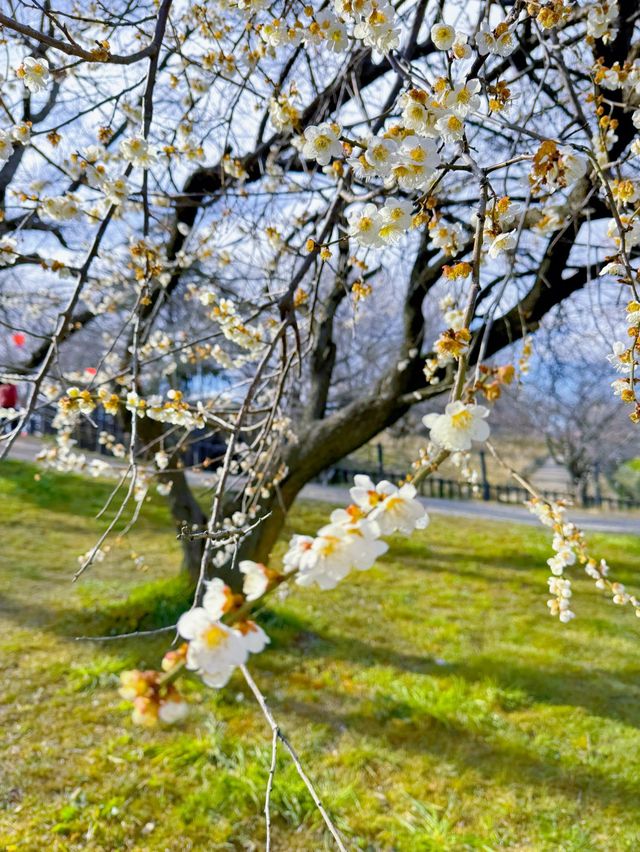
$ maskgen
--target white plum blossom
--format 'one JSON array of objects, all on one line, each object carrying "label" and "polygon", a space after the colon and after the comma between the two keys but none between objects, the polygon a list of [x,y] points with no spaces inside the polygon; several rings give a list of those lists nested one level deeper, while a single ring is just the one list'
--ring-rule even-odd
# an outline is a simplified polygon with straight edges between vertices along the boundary
[{"label": "white plum blossom", "polygon": [[608,263],[600,270],[599,274],[600,276],[611,275],[617,277],[626,277],[627,275],[626,267],[622,263],[613,261]]},{"label": "white plum blossom", "polygon": [[518,45],[513,28],[508,30],[496,37],[494,50],[492,52],[501,57],[506,58],[512,54],[516,49]]},{"label": "white plum blossom", "polygon": [[438,136],[438,132],[434,126],[441,113],[440,109],[436,110],[427,102],[425,93],[410,91],[401,95],[398,102],[402,110],[402,121],[407,128],[425,136],[434,138]]},{"label": "white plum blossom", "polygon": [[611,353],[607,355],[607,359],[617,372],[625,374],[631,372],[631,363],[630,351],[624,342],[620,341],[615,341],[613,344]]},{"label": "white plum blossom", "polygon": [[575,615],[570,608],[570,601],[572,593],[570,580],[566,578],[557,576],[552,576],[548,580],[549,591],[554,597],[549,600],[547,604],[552,615],[557,615],[562,623],[567,623],[573,619]]},{"label": "white plum blossom", "polygon": [[386,54],[400,46],[400,32],[396,25],[394,8],[387,3],[382,2],[370,11],[372,12],[365,18],[359,21],[355,26],[353,32],[354,38],[361,40],[375,51],[381,54]]},{"label": "white plum blossom", "polygon": [[196,607],[183,614],[178,621],[177,628],[180,635],[189,642],[186,661],[187,668],[198,673],[207,685],[217,688],[225,686],[236,667],[245,664],[247,657],[247,652],[238,632],[216,620],[202,607]]},{"label": "white plum blossom", "polygon": [[0,268],[6,266],[12,265],[16,262],[18,253],[17,248],[17,241],[11,237],[5,236],[0,238]]},{"label": "white plum blossom", "polygon": [[10,132],[11,137],[13,141],[23,145],[27,145],[31,138],[31,130],[32,126],[31,122],[24,121],[13,126]]},{"label": "white plum blossom", "polygon": [[472,49],[468,42],[468,37],[466,33],[457,32],[454,42],[451,49],[452,51],[453,58],[460,61],[468,59],[472,56]]},{"label": "white plum blossom", "polygon": [[260,28],[260,36],[270,48],[277,48],[284,44],[290,44],[295,45],[299,43],[300,39],[300,34],[299,30],[289,27],[286,21],[282,18],[276,18],[263,24]]},{"label": "white plum blossom", "polygon": [[441,22],[433,25],[430,32],[433,43],[438,50],[447,51],[451,48],[454,42],[456,35],[454,28],[451,26]]},{"label": "white plum blossom", "polygon": [[406,190],[417,189],[425,189],[435,170],[440,163],[440,158],[436,144],[433,140],[422,137],[413,136],[404,140],[398,149],[392,170],[392,174],[401,188]]},{"label": "white plum blossom", "polygon": [[480,80],[473,78],[455,87],[447,93],[444,103],[447,109],[452,110],[460,117],[463,117],[470,113],[478,110],[481,104],[481,99],[479,94],[481,87]]},{"label": "white plum blossom", "polygon": [[430,519],[424,507],[416,498],[417,494],[415,487],[409,483],[397,487],[385,480],[375,485],[367,475],[355,475],[354,480],[355,485],[349,492],[355,504],[368,513],[367,518],[373,525],[380,535],[387,535],[397,531],[409,535],[416,529],[425,529]]},{"label": "white plum blossom", "polygon": [[391,169],[398,146],[394,140],[384,138],[374,137],[368,141],[364,156],[366,160],[377,173],[382,176],[388,175]]},{"label": "white plum blossom", "polygon": [[281,94],[278,98],[272,97],[269,102],[269,113],[271,122],[275,129],[281,132],[289,132],[294,128],[300,117],[298,110],[286,95]]},{"label": "white plum blossom", "polygon": [[222,623],[219,618],[228,610],[232,592],[220,579],[209,581],[201,606],[193,608],[181,616],[177,625],[178,633],[189,643],[186,655],[186,665],[188,669],[197,672],[206,685],[216,688],[220,688],[226,685],[235,668],[245,663],[250,653],[259,653],[268,644],[269,639],[259,626],[249,621],[240,623],[232,627]]},{"label": "white plum blossom", "polygon": [[518,43],[515,37],[513,30],[502,24],[497,27],[492,31],[488,29],[487,25],[483,24],[475,39],[478,52],[481,56],[492,54],[505,58],[511,55],[517,47]]},{"label": "white plum blossom", "polygon": [[50,71],[48,61],[44,58],[27,57],[23,61],[21,65],[16,72],[17,76],[22,80],[27,89],[34,94],[46,89],[50,76]]},{"label": "white plum blossom", "polygon": [[378,557],[387,550],[387,544],[376,539],[369,525],[333,523],[321,528],[310,546],[301,557],[296,581],[297,585],[306,586],[315,585],[324,590],[332,589],[353,570],[368,570]]},{"label": "white plum blossom", "polygon": [[381,245],[382,241],[380,237],[380,229],[382,222],[381,217],[375,204],[369,203],[350,215],[348,220],[349,226],[348,234],[357,240],[360,245],[373,247]]},{"label": "white plum blossom", "polygon": [[164,470],[168,467],[169,461],[169,457],[167,453],[163,451],[159,451],[155,453],[154,458],[156,465],[159,470]]},{"label": "white plum blossom", "polygon": [[169,697],[166,700],[160,701],[158,709],[158,719],[165,724],[174,724],[182,720],[188,715],[189,709],[188,703],[178,698]]},{"label": "white plum blossom", "polygon": [[334,529],[325,527],[313,540],[312,545],[301,555],[296,581],[297,585],[306,586],[316,584],[323,590],[333,589],[351,571],[353,551],[352,542],[346,530],[336,525]]},{"label": "white plum blossom", "polygon": [[157,154],[155,150],[143,136],[137,135],[124,140],[120,143],[120,153],[124,159],[133,165],[145,169],[149,168],[157,161]]},{"label": "white plum blossom", "polygon": [[236,632],[240,634],[242,643],[246,652],[253,654],[261,653],[267,645],[270,644],[270,639],[260,626],[253,621],[247,620],[240,623],[234,628]]},{"label": "white plum blossom", "polygon": [[401,237],[411,226],[412,212],[413,207],[412,203],[403,199],[387,199],[384,206],[379,211],[380,219],[379,236],[384,242],[393,244],[397,242]]},{"label": "white plum blossom", "polygon": [[315,160],[320,165],[324,166],[328,165],[332,157],[340,157],[343,153],[340,137],[341,129],[339,125],[326,122],[316,126],[312,125],[307,127],[304,132],[304,139],[302,147],[302,153],[305,158]]},{"label": "white plum blossom", "polygon": [[121,177],[114,179],[109,179],[104,181],[101,188],[104,193],[107,200],[114,205],[119,205],[124,203],[127,199],[130,192],[130,188],[125,178]]},{"label": "white plum blossom", "polygon": [[612,381],[611,384],[612,389],[615,396],[621,397],[624,391],[625,393],[630,387],[628,379],[620,378]]},{"label": "white plum blossom", "polygon": [[458,223],[450,224],[440,220],[434,227],[430,227],[430,234],[431,238],[430,247],[441,248],[446,254],[453,255],[457,253],[464,244],[465,234],[463,227]]},{"label": "white plum blossom", "polygon": [[516,229],[500,234],[494,238],[488,249],[488,256],[494,259],[504,252],[510,251],[516,247],[517,242]]},{"label": "white plum blossom", "polygon": [[11,134],[0,129],[0,163],[7,161],[13,153],[13,147]]},{"label": "white plum blossom", "polygon": [[334,53],[342,53],[347,49],[349,44],[346,27],[342,21],[338,18],[330,10],[326,10],[316,15],[316,22],[318,23],[323,42],[330,51]]},{"label": "white plum blossom", "polygon": [[55,221],[66,221],[74,218],[79,214],[80,210],[76,197],[73,194],[69,193],[62,196],[42,198],[39,210],[40,214]]},{"label": "white plum blossom", "polygon": [[289,544],[289,548],[283,558],[283,568],[285,573],[290,573],[299,569],[302,558],[306,552],[310,549],[314,540],[311,536],[295,534],[292,538]]},{"label": "white plum blossom", "polygon": [[424,529],[428,523],[428,514],[418,499],[415,487],[407,483],[398,488],[386,480],[375,485],[368,476],[357,475],[351,493],[354,504],[346,508],[332,511],[329,524],[319,530],[316,537],[294,536],[283,561],[287,572],[297,572],[296,583],[302,586],[316,585],[322,589],[332,589],[353,570],[365,571],[372,567],[377,558],[387,550],[387,544],[380,540],[380,536],[398,532],[409,535],[416,529]]},{"label": "white plum blossom", "polygon": [[203,597],[202,605],[210,616],[216,621],[222,618],[223,615],[230,610],[233,602],[233,594],[228,586],[219,578],[215,578],[205,582],[205,593]]},{"label": "white plum blossom", "polygon": [[619,8],[617,0],[605,0],[605,2],[596,3],[590,6],[587,16],[587,34],[596,39],[603,39],[605,42],[610,40],[615,31],[615,23],[619,16]]},{"label": "white plum blossom", "polygon": [[582,178],[586,173],[588,166],[588,160],[582,155],[577,153],[569,147],[557,147],[551,144],[548,151],[540,159],[537,166],[538,171],[537,184],[537,189],[552,192],[562,188],[568,188]]},{"label": "white plum blossom", "polygon": [[566,147],[559,149],[562,157],[564,172],[564,179],[568,187],[584,176],[587,170],[588,162],[584,156],[578,154],[571,149]]},{"label": "white plum blossom", "polygon": [[564,547],[546,561],[552,573],[556,576],[562,575],[564,568],[574,564],[576,560],[576,556],[573,550]]},{"label": "white plum blossom", "polygon": [[620,221],[624,229],[623,236],[621,239],[618,224],[615,219],[610,220],[607,230],[607,235],[615,243],[618,248],[623,248],[627,253],[636,246],[640,244],[640,221],[637,216],[632,218],[626,215],[620,215]]},{"label": "white plum blossom", "polygon": [[475,404],[466,404],[458,400],[447,405],[443,414],[432,413],[423,417],[423,422],[431,431],[431,440],[439,446],[451,451],[464,451],[470,449],[473,441],[481,442],[486,441],[490,433],[490,428],[485,419],[490,412],[486,407]]},{"label": "white plum blossom", "polygon": [[269,583],[269,572],[265,565],[251,560],[243,560],[239,562],[239,571],[245,575],[243,583],[243,592],[247,601],[253,601],[259,599],[264,594],[268,587]]},{"label": "white plum blossom", "polygon": [[492,32],[488,28],[484,22],[475,37],[476,47],[480,56],[484,56],[495,51],[495,38]]},{"label": "white plum blossom", "polygon": [[442,116],[436,121],[435,126],[445,144],[459,141],[464,136],[464,124],[461,118],[456,113],[449,113]]}]

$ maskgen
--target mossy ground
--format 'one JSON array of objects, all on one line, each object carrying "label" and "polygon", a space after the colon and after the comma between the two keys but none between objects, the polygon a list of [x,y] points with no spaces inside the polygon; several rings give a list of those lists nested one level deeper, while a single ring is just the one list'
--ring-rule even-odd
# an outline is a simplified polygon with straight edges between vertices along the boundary
[{"label": "mossy ground", "polygon": [[[285,602],[272,602],[259,618],[273,639],[272,649],[252,661],[252,671],[353,850],[637,850],[640,846],[640,693],[638,652],[639,624],[630,610],[614,607],[585,580],[575,582],[576,621],[564,627],[546,615],[547,530],[435,517],[429,529],[409,540],[395,539],[387,556],[371,571],[353,576],[332,593],[296,590]],[[104,484],[44,472],[36,483],[32,466],[9,462],[0,475],[1,562],[0,645],[2,739],[0,755],[0,848],[38,850],[188,850],[261,849],[264,845],[262,805],[270,755],[270,734],[240,675],[217,694],[190,681],[191,717],[178,727],[143,731],[131,724],[127,705],[116,694],[120,670],[158,665],[168,636],[106,643],[74,642],[79,634],[97,635],[170,623],[185,606],[187,591],[177,576],[180,553],[161,501],[147,503],[136,531],[74,586],[70,582],[78,554],[88,550],[104,522],[93,519],[110,488]],[[284,753],[279,758],[273,796],[273,838],[275,850],[318,850],[332,847],[309,796]],[[608,558],[618,578],[638,590],[640,542],[630,538],[593,535],[593,546]],[[327,506],[300,505],[291,516],[289,528],[312,533],[326,518]],[[129,551],[146,555],[148,571],[136,570]]]}]

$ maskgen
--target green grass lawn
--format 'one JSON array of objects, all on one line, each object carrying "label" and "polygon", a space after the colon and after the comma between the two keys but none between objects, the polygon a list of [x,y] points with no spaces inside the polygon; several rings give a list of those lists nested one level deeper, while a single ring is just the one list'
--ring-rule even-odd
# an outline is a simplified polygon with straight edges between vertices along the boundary
[{"label": "green grass lawn", "polygon": [[[429,529],[409,539],[394,539],[390,551],[372,571],[353,575],[332,593],[296,589],[285,602],[273,602],[258,618],[272,637],[273,648],[252,661],[253,674],[312,777],[351,850],[637,850],[640,846],[640,694],[638,644],[640,624],[630,608],[613,607],[586,579],[575,582],[576,620],[564,627],[546,614],[548,530],[434,517]],[[1,578],[0,589],[0,738],[0,848],[10,850],[248,850],[264,848],[263,798],[270,756],[270,734],[240,675],[217,694],[193,679],[186,688],[194,708],[179,727],[147,730],[134,727],[116,690],[122,669],[157,666],[169,640],[164,636],[99,644],[73,641],[76,635],[118,632],[170,623],[185,606],[188,592],[177,577],[180,554],[164,508],[156,499],[146,505],[138,528],[74,586],[70,582],[78,554],[88,551],[104,522],[93,519],[110,488],[104,484],[44,472],[36,483],[32,466],[8,462],[0,475]],[[303,784],[283,753],[278,762],[273,799],[273,840],[275,850],[319,850],[333,848]],[[617,577],[637,592],[640,543],[632,538],[592,535],[594,551],[606,555]],[[325,521],[328,506],[302,504],[290,518],[290,531],[313,532]],[[130,552],[146,555],[147,571],[136,567]]]}]

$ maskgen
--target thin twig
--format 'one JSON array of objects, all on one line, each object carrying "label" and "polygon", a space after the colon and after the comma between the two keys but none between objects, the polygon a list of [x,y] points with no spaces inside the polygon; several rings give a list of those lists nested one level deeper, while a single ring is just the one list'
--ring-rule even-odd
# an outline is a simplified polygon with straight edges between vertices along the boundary
[{"label": "thin twig", "polygon": [[271,846],[271,825],[270,800],[276,768],[278,740],[278,729],[274,728],[272,732],[272,748],[271,761],[267,783],[265,798],[265,804],[264,809],[265,819],[266,837],[265,848],[266,852],[270,852]]},{"label": "thin twig", "polygon": [[74,641],[89,641],[100,642],[113,641],[132,638],[138,638],[161,634],[175,630],[177,625],[176,624],[167,626],[143,631],[135,631],[121,634],[97,636],[80,636],[74,637]]},{"label": "thin twig", "polygon": [[253,693],[273,733],[274,739],[280,740],[288,752],[300,777],[307,788],[329,831],[333,837],[340,852],[348,852],[336,827],[327,813],[312,783],[303,768],[297,754],[275,720],[264,696],[244,664],[240,669],[249,687]]}]

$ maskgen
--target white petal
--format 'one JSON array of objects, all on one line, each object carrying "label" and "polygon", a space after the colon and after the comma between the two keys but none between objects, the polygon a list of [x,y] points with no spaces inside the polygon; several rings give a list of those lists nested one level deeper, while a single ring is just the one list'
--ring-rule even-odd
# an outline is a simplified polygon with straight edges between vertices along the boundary
[{"label": "white petal", "polygon": [[205,610],[201,607],[197,607],[182,614],[179,619],[177,625],[177,632],[184,638],[188,640],[192,640],[209,627],[212,622]]}]

